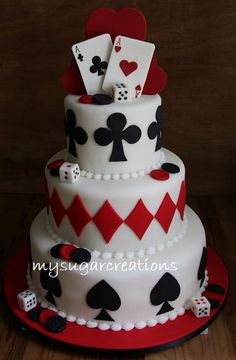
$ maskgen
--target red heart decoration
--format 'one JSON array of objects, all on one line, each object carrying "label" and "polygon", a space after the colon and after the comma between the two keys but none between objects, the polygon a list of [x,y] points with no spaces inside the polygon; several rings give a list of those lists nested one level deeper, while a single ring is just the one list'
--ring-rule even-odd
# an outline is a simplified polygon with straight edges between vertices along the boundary
[{"label": "red heart decoration", "polygon": [[64,90],[69,93],[77,95],[86,94],[86,89],[85,89],[81,75],[75,60],[74,57],[68,69],[65,70],[61,78],[61,80]]},{"label": "red heart decoration", "polygon": [[118,52],[121,50],[121,46],[115,46],[115,51]]},{"label": "red heart decoration", "polygon": [[117,35],[121,35],[141,40],[145,40],[147,31],[146,21],[145,17],[141,12],[136,9],[132,8],[124,8],[119,10],[115,10],[111,8],[98,8],[91,13],[89,17],[86,25],[86,29],[85,33],[87,38],[91,38],[105,33],[109,33],[113,41]]},{"label": "red heart decoration", "polygon": [[158,65],[157,60],[155,56],[153,56],[150,66],[146,81],[144,85],[143,92],[142,94],[151,95],[153,95],[161,92],[165,87],[167,83],[167,75],[163,69]]},{"label": "red heart decoration", "polygon": [[121,69],[125,75],[126,76],[130,75],[133,72],[138,68],[138,64],[135,62],[129,62],[126,60],[122,60],[119,64]]}]

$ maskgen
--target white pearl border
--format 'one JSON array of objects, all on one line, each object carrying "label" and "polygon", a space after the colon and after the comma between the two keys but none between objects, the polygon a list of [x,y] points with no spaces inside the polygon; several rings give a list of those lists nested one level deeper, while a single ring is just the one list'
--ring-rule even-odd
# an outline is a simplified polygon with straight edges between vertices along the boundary
[{"label": "white pearl border", "polygon": [[[161,243],[156,246],[150,247],[145,249],[141,249],[136,251],[116,252],[101,252],[97,250],[92,250],[91,253],[92,257],[96,258],[100,258],[105,260],[112,259],[112,258],[118,260],[127,259],[140,258],[160,252],[178,242],[183,238],[187,230],[188,221],[186,215],[184,215],[182,226],[178,234],[174,236],[172,240],[169,240],[164,243]],[[48,217],[46,219],[46,229],[50,237],[55,241],[60,244],[72,244],[69,242],[64,240],[57,235],[52,229],[50,225]]]},{"label": "white pearl border", "polygon": [[[91,320],[87,320],[79,317],[77,318],[71,314],[67,314],[63,311],[57,309],[50,304],[38,297],[34,289],[30,275],[29,270],[29,265],[26,276],[28,288],[36,294],[38,303],[40,303],[42,308],[47,308],[57,313],[68,321],[70,322],[74,322],[79,325],[86,326],[90,328],[98,328],[99,330],[106,331],[104,330],[120,331],[122,330],[129,331],[133,329],[142,329],[146,327],[146,326],[150,327],[154,327],[158,324],[164,324],[169,320],[173,321],[179,316],[183,315],[190,307],[190,302],[188,302],[182,307],[173,310],[167,314],[160,315],[153,319],[146,321],[140,321],[133,323],[122,323],[124,324],[117,323],[109,324],[105,322],[100,323],[96,321]],[[196,293],[195,297],[201,297],[201,295],[205,290],[208,284],[208,272],[209,271],[205,270],[205,278],[202,286],[198,292]]]},{"label": "white pearl border", "polygon": [[155,164],[144,169],[138,170],[134,172],[126,173],[105,174],[95,173],[82,169],[79,176],[84,177],[89,179],[102,180],[126,180],[130,178],[136,178],[139,176],[145,176],[145,175],[150,173],[152,171],[151,170],[160,168],[161,164],[165,162],[165,156],[164,152],[160,149],[160,160]]}]

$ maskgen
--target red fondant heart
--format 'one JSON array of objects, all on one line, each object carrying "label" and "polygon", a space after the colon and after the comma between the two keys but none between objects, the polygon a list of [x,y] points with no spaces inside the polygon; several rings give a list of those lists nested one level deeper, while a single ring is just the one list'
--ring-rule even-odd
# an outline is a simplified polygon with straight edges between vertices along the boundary
[{"label": "red fondant heart", "polygon": [[115,51],[118,52],[121,50],[121,46],[115,46]]},{"label": "red fondant heart", "polygon": [[158,65],[157,60],[155,56],[153,56],[150,66],[146,81],[143,90],[143,94],[149,95],[153,95],[159,93],[165,88],[167,81],[167,76],[164,70]]},{"label": "red fondant heart", "polygon": [[129,62],[126,60],[122,60],[119,64],[121,69],[125,75],[126,76],[128,76],[138,68],[138,64],[135,62]]},{"label": "red fondant heart", "polygon": [[110,8],[98,8],[91,13],[88,19],[86,26],[86,37],[91,38],[105,33],[109,33],[113,41],[117,35],[121,35],[141,40],[146,40],[146,20],[144,16],[141,12],[136,9],[132,8],[124,8],[119,10],[115,10]]},{"label": "red fondant heart", "polygon": [[68,69],[65,70],[61,78],[61,80],[64,90],[69,93],[77,95],[86,94],[86,90],[84,86],[82,78],[75,60],[74,57]]}]

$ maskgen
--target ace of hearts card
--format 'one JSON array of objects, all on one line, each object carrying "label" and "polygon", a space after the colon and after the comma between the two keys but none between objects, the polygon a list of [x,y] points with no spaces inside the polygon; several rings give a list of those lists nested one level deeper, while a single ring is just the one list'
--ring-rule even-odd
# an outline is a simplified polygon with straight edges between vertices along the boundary
[{"label": "ace of hearts card", "polygon": [[111,92],[112,85],[118,82],[122,82],[126,83],[133,89],[132,93],[132,97],[137,98],[141,96],[152,58],[155,49],[155,45],[151,43],[130,38],[118,35],[115,39],[110,58],[108,66],[104,79],[103,86],[103,90],[107,92]]}]

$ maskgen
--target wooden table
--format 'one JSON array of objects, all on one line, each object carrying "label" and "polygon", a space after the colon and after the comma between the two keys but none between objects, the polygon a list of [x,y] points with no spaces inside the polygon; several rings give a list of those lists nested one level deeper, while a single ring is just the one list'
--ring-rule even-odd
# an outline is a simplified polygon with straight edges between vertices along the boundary
[{"label": "wooden table", "polygon": [[[198,213],[204,224],[207,234],[207,241],[219,254],[229,270],[230,280],[230,291],[225,308],[209,329],[209,334],[198,336],[185,344],[158,354],[150,354],[135,358],[158,359],[200,359],[229,360],[236,359],[236,315],[235,311],[236,295],[236,244],[235,240],[236,226],[236,197],[222,196],[197,196],[188,198],[188,204]],[[69,348],[61,344],[56,343],[37,334],[29,331],[23,331],[19,322],[10,312],[2,293],[1,295],[0,310],[1,314],[0,321],[0,341],[1,345],[0,354],[0,360],[40,360],[45,359],[49,360],[90,359],[104,359],[105,355],[90,354],[75,348]],[[2,271],[10,256],[29,240],[29,228],[34,217],[44,205],[44,197],[40,194],[35,195],[23,194],[5,194],[0,196],[1,235],[0,248],[0,266]]]}]

